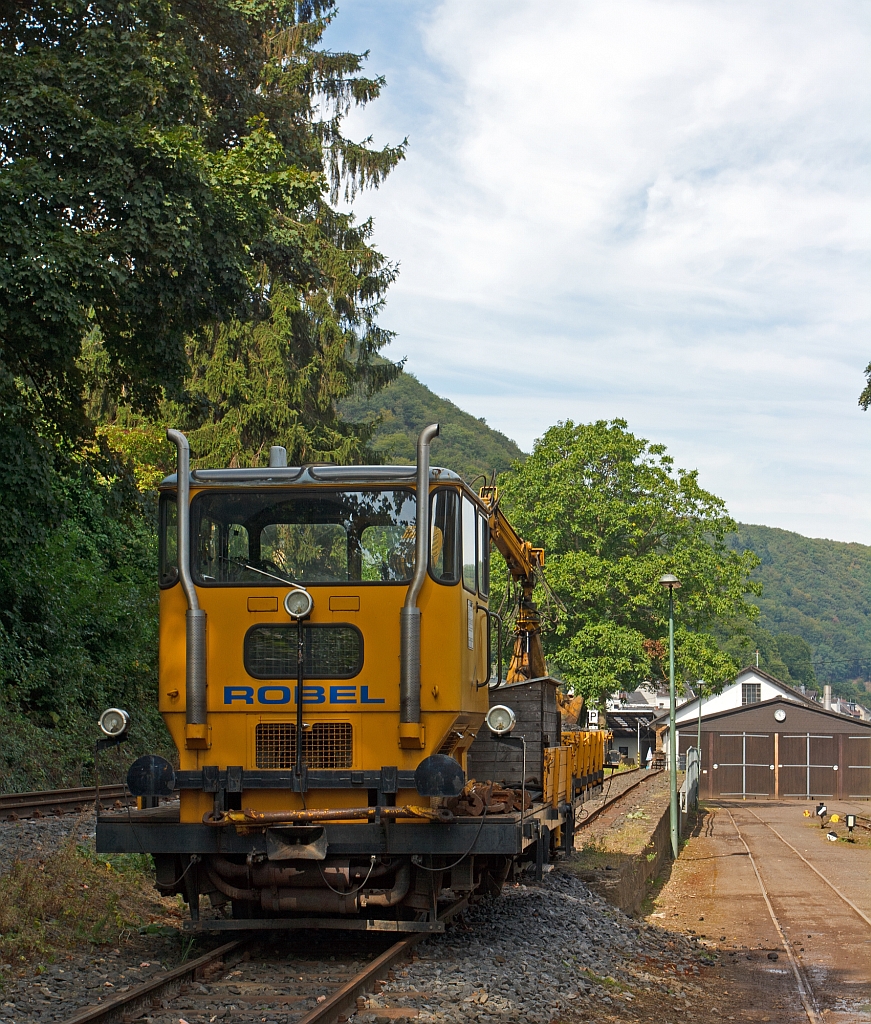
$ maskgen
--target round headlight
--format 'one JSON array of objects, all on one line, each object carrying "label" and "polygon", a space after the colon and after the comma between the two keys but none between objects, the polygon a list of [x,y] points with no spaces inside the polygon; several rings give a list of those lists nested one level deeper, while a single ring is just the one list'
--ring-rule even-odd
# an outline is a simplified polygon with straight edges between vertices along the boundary
[{"label": "round headlight", "polygon": [[313,607],[313,600],[309,592],[301,590],[291,590],[286,596],[284,602],[285,609],[292,619],[298,620],[303,619],[309,616]]},{"label": "round headlight", "polygon": [[111,738],[116,738],[125,734],[129,728],[130,720],[130,716],[126,711],[116,708],[109,708],[100,715],[99,722],[99,726],[102,732],[107,736]]},{"label": "round headlight", "polygon": [[486,716],[486,723],[491,732],[498,736],[504,735],[511,732],[514,728],[516,724],[516,716],[514,711],[506,706],[500,705],[496,705],[490,709]]}]

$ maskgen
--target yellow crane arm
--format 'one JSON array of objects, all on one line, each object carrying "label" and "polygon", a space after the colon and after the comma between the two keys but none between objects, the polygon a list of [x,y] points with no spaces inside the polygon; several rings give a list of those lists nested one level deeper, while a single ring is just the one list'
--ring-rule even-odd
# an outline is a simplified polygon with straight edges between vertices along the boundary
[{"label": "yellow crane arm", "polygon": [[497,487],[485,485],[478,493],[488,509],[491,541],[505,559],[512,577],[520,584],[521,591],[516,621],[513,648],[506,681],[512,683],[547,676],[548,672],[540,638],[541,628],[540,617],[532,596],[536,581],[536,571],[544,566],[544,548],[534,548],[530,542],[522,539],[500,510]]},{"label": "yellow crane arm", "polygon": [[544,549],[533,547],[530,542],[522,539],[499,508],[498,491],[495,486],[485,486],[480,489],[480,497],[488,507],[490,536],[493,543],[505,559],[512,577],[531,590],[534,585],[536,570],[544,566]]}]

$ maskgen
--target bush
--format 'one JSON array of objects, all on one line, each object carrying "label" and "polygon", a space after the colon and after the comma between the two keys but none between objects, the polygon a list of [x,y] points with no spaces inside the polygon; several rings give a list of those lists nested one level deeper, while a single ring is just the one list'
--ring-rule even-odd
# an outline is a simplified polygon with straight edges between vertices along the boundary
[{"label": "bush", "polygon": [[140,752],[173,752],[173,747],[157,711],[157,638],[156,533],[152,506],[121,478],[101,478],[83,461],[53,475],[52,485],[60,515],[43,524],[41,543],[7,543],[0,554],[0,763],[3,772],[1,785],[7,792],[92,783],[96,717],[107,706],[122,706],[134,711],[130,743],[124,748],[125,764]]}]

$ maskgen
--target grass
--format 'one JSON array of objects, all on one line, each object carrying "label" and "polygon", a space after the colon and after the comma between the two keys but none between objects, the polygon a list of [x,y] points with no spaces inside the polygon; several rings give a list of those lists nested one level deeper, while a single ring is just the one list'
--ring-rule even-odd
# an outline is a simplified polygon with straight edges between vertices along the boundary
[{"label": "grass", "polygon": [[144,854],[96,855],[71,841],[41,861],[32,860],[17,862],[7,874],[0,876],[0,963],[6,965],[4,972],[27,973],[37,961],[51,960],[77,946],[117,944],[146,927],[176,924],[181,913],[172,901],[161,898],[153,889],[153,874],[150,857]]},{"label": "grass", "polygon": [[616,870],[624,861],[632,859],[628,855],[608,849],[600,839],[586,844],[580,849],[574,851],[571,857],[564,862],[565,869],[571,871],[603,870],[608,867]]},{"label": "grass", "polygon": [[649,889],[642,901],[639,916],[644,919],[649,918],[651,914],[655,912],[658,906],[658,900],[665,885],[670,875],[670,864],[668,864],[659,874],[648,880]]},{"label": "grass", "polygon": [[610,975],[601,975],[588,968],[580,968],[577,972],[593,985],[597,985],[607,990],[619,992],[632,991],[632,986],[624,982],[619,981]]}]

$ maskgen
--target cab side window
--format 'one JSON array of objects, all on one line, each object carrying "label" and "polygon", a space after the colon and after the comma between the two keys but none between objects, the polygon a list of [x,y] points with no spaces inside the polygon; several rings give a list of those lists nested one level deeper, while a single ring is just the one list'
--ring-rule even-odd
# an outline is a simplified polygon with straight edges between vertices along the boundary
[{"label": "cab side window", "polygon": [[437,582],[448,585],[459,583],[460,546],[459,495],[454,489],[441,489],[434,492],[431,499],[431,547],[430,570],[433,577]]},{"label": "cab side window", "polygon": [[465,495],[462,501],[462,518],[463,584],[466,589],[475,592],[477,588],[477,543],[477,518],[475,506]]},{"label": "cab side window", "polygon": [[162,589],[173,585],[179,580],[177,549],[177,504],[175,496],[165,494],[160,496],[159,517],[159,584]]},{"label": "cab side window", "polygon": [[478,514],[478,543],[477,547],[478,581],[478,588],[482,597],[487,597],[489,592],[490,550],[489,523],[485,516]]},{"label": "cab side window", "polygon": [[216,581],[221,579],[221,567],[226,560],[225,547],[226,535],[217,521],[203,516],[200,520],[199,525],[197,551],[197,562],[198,576],[207,581]]}]

